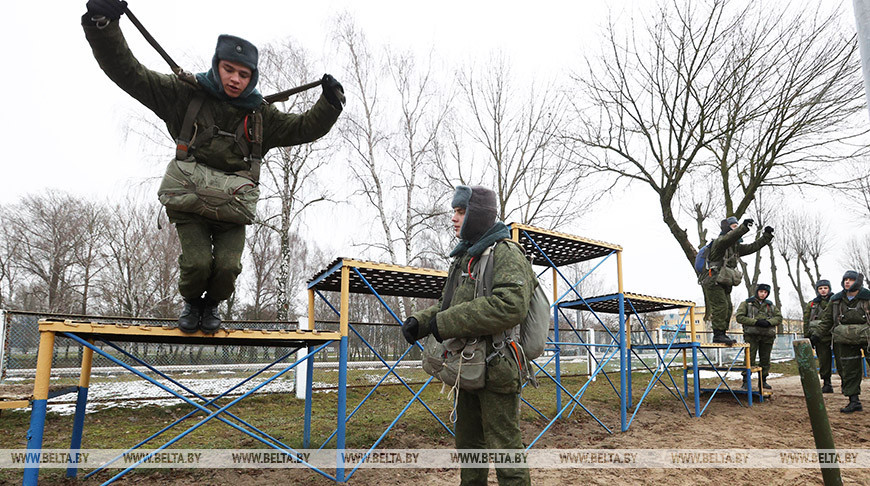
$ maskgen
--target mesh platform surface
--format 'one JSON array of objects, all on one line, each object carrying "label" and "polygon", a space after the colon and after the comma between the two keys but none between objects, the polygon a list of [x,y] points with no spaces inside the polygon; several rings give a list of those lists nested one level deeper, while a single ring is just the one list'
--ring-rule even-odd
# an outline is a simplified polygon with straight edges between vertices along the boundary
[{"label": "mesh platform surface", "polygon": [[447,272],[426,268],[395,265],[343,258],[338,258],[316,276],[308,281],[308,288],[323,291],[340,291],[341,281],[341,268],[345,266],[351,269],[349,273],[349,293],[372,293],[363,280],[353,269],[357,270],[380,295],[439,299],[446,280]]},{"label": "mesh platform surface", "polygon": [[[628,293],[624,293],[625,301],[625,311],[627,314],[632,312],[632,306],[639,313],[644,313],[661,311],[680,308],[694,307],[694,302],[649,296],[638,294]],[[618,294],[609,294],[589,298],[582,300],[564,301],[559,304],[560,307],[565,308],[585,310],[590,310],[597,313],[618,314]]]},{"label": "mesh platform surface", "polygon": [[550,266],[547,260],[536,247],[539,247],[556,266],[561,266],[585,261],[603,257],[614,251],[621,251],[622,247],[618,245],[563,233],[543,229],[517,223],[511,223],[510,228],[519,230],[519,241],[523,246],[527,255],[533,256],[533,265]]}]

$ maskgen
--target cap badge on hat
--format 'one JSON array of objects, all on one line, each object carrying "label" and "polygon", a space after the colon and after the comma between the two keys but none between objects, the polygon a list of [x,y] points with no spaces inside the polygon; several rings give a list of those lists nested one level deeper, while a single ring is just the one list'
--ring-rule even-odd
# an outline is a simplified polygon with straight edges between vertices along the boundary
[{"label": "cap badge on hat", "polygon": [[241,53],[242,53],[243,49],[241,45],[236,45],[235,48],[236,52]]}]

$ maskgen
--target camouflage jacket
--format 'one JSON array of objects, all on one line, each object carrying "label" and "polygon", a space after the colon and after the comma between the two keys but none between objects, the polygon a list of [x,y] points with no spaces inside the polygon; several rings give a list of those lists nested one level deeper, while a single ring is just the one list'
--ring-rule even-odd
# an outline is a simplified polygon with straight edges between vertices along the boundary
[{"label": "camouflage jacket", "polygon": [[[812,334],[812,329],[820,324],[824,312],[829,305],[832,294],[830,292],[826,298],[819,296],[807,303],[803,315],[803,336],[808,339]],[[830,333],[820,337],[825,342],[830,342],[832,338]]]},{"label": "camouflage jacket", "polygon": [[[449,306],[441,312],[443,293],[438,303],[412,314],[420,323],[427,323],[437,314],[438,333],[442,339],[484,337],[487,341],[487,355],[493,352],[492,335],[508,330],[521,323],[528,313],[528,308],[536,283],[536,276],[529,262],[518,246],[510,243],[499,243],[493,251],[493,286],[492,295],[475,297],[475,281],[467,270],[473,266],[472,257],[467,252],[455,258],[448,271],[448,281],[458,273],[459,281]],[[486,389],[501,393],[515,393],[519,391],[519,375],[516,362],[508,356],[499,355],[487,365]]]},{"label": "camouflage jacket", "polygon": [[[753,243],[747,244],[740,243],[741,237],[749,232],[749,228],[742,224],[741,225],[725,234],[718,237],[711,243],[707,258],[710,267],[716,268],[715,272],[730,271],[737,269],[740,257],[757,252],[766,245],[773,239],[773,234],[764,232]],[[710,278],[704,279],[702,285],[717,285],[715,281],[715,274]]]},{"label": "camouflage jacket", "polygon": [[[117,21],[113,21],[103,28],[90,25],[83,25],[86,38],[100,67],[114,83],[154,113],[165,122],[169,134],[175,141],[179,136],[183,120],[191,100],[198,92],[205,93],[202,89],[191,85],[172,74],[159,73],[148,69],[135,58],[127,44]],[[232,137],[214,136],[216,132],[236,133],[237,129],[251,111],[242,109],[207,95],[196,118],[197,130],[191,153],[197,161],[219,170],[230,172],[248,170],[252,167]],[[260,109],[263,119],[263,133],[262,152],[264,156],[271,148],[297,145],[314,141],[329,132],[341,112],[321,96],[312,108],[301,114],[292,114],[281,112],[273,105],[263,104]]]},{"label": "camouflage jacket", "polygon": [[863,345],[870,343],[870,290],[863,287],[851,301],[847,297],[845,291],[839,292],[832,297],[822,316],[821,322],[817,328],[811,330],[811,334],[821,338],[827,334],[831,334],[834,344]]},{"label": "camouflage jacket", "polygon": [[[744,335],[756,335],[770,337],[776,337],[776,327],[782,323],[782,318],[780,310],[773,303],[767,299],[760,301],[755,297],[751,297],[740,304],[735,314],[736,319],[743,327]],[[755,325],[758,319],[765,319],[772,325],[769,327],[762,327]]]}]

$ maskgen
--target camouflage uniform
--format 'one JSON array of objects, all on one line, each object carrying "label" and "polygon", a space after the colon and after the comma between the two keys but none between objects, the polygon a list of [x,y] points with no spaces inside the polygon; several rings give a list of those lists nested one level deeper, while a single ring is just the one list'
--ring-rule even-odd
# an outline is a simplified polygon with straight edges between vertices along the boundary
[{"label": "camouflage uniform", "polygon": [[[448,309],[441,311],[441,302],[416,313],[411,316],[421,323],[427,323],[437,314],[437,333],[442,339],[484,337],[487,342],[487,356],[493,353],[492,336],[518,325],[526,316],[536,281],[536,276],[529,262],[518,247],[510,242],[495,245],[493,256],[493,290],[491,296],[475,298],[475,282],[466,272],[475,249],[455,257],[450,267],[448,280],[459,271],[461,275]],[[519,423],[519,410],[521,386],[517,361],[508,353],[498,354],[487,364],[485,389],[475,391],[459,390],[456,404],[455,445],[457,449],[523,449],[523,445]],[[530,485],[529,469],[525,468],[496,468],[499,485]],[[461,485],[486,485],[488,468],[462,468],[461,473]]]},{"label": "camouflage uniform", "polygon": [[[740,244],[740,238],[748,232],[749,228],[742,223],[740,226],[717,238],[712,243],[707,258],[708,262],[729,269],[726,271],[734,271],[738,268],[739,257],[753,253],[759,250],[769,243],[773,237],[773,233],[765,232],[754,242],[750,244]],[[716,278],[721,269],[713,269],[710,274],[703,276],[701,280],[706,306],[706,315],[710,316],[712,329],[723,332],[728,330],[733,308],[730,295],[734,282],[730,284],[718,283]]]},{"label": "camouflage uniform", "polygon": [[[198,299],[205,291],[213,301],[225,300],[233,292],[235,280],[241,270],[241,259],[245,238],[245,226],[215,221],[190,213],[167,210],[170,221],[176,225],[181,245],[179,291],[186,300]],[[99,27],[89,24],[83,19],[85,35],[101,68],[115,84],[152,111],[165,122],[169,135],[174,139],[178,139],[184,117],[193,96],[202,91],[175,76],[154,72],[141,65],[129,49],[116,20]],[[225,136],[211,137],[212,129],[232,134],[251,112],[208,95],[196,117],[198,129],[195,147],[191,152],[198,162],[226,172],[251,170],[251,165],[234,139]],[[269,104],[260,106],[263,119],[263,155],[272,148],[296,145],[313,141],[329,132],[341,112],[322,96],[312,108],[301,114],[286,114]]]},{"label": "camouflage uniform", "polygon": [[[782,324],[782,318],[780,310],[769,300],[759,300],[757,296],[753,296],[740,304],[735,315],[737,322],[743,326],[744,336],[744,341],[750,344],[749,352],[750,356],[750,365],[755,367],[757,355],[762,371],[762,383],[766,383],[770,368],[770,358],[773,345],[776,338],[776,327]],[[767,320],[771,326],[765,327],[757,325],[758,320]]]},{"label": "camouflage uniform", "polygon": [[856,296],[850,301],[846,295],[846,291],[839,292],[833,296],[822,317],[821,322],[817,329],[812,330],[811,334],[819,338],[831,334],[839,356],[837,361],[843,395],[851,397],[860,395],[860,388],[862,377],[862,365],[861,350],[866,356],[870,356],[870,316],[867,309],[870,308],[870,290],[862,287]]},{"label": "camouflage uniform", "polygon": [[[823,314],[830,303],[831,298],[833,294],[829,292],[825,297],[818,295],[805,306],[803,317],[803,336],[808,339],[812,334],[812,330],[820,325]],[[818,358],[819,366],[819,374],[825,386],[830,386],[830,382],[832,374],[832,365],[834,357],[832,346],[832,334],[829,332],[824,335],[820,335],[820,344],[815,347]],[[836,352],[837,368],[840,369],[839,358],[839,352]]]}]

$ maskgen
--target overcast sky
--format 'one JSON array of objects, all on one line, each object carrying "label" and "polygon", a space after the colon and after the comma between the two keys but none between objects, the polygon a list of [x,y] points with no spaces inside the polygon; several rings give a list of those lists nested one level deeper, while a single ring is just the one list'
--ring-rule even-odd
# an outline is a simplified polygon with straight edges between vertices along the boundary
[{"label": "overcast sky", "polygon": [[[185,59],[211,59],[216,37],[223,32],[238,35],[259,45],[291,37],[319,56],[322,72],[341,73],[341,68],[331,54],[327,37],[332,17],[345,10],[351,12],[374,45],[387,43],[424,52],[433,47],[442,58],[460,61],[484,56],[494,48],[506,52],[517,70],[544,76],[559,76],[585,52],[594,49],[608,14],[627,19],[622,2],[540,1],[517,8],[506,2],[475,1],[404,2],[396,1],[337,1],[298,2],[255,0],[245,2],[209,1],[130,0],[130,8],[172,56],[183,65]],[[114,198],[124,194],[128,186],[162,175],[163,167],[138,142],[125,139],[123,128],[129,115],[142,108],[108,80],[93,59],[79,24],[84,1],[7,2],[0,26],[2,45],[6,47],[4,116],[0,117],[7,153],[0,203],[13,203],[25,194],[59,189],[96,198]],[[622,244],[626,291],[704,302],[694,276],[661,220],[656,199],[640,186],[633,190],[614,194],[584,218],[575,231],[583,236]],[[354,256],[347,245],[354,230],[350,227],[343,231],[332,228],[312,228],[310,237],[336,255]],[[124,18],[121,25],[136,57],[152,69],[168,72],[167,66]],[[843,270],[835,256],[826,260],[822,273],[837,282]],[[809,208],[830,204],[826,197],[811,194],[796,204]],[[734,299],[746,297],[736,288]],[[612,274],[616,264],[604,270]],[[788,287],[784,274],[780,284]]]}]

